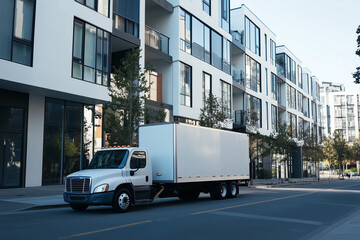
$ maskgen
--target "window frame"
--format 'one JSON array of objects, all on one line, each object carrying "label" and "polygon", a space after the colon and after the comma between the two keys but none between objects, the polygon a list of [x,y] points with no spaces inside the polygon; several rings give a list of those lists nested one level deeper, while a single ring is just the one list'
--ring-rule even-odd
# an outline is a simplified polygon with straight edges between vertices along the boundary
[{"label": "window frame", "polygon": [[[231,88],[231,84],[228,83],[222,80],[220,80],[221,86],[221,94],[222,110],[224,114],[225,114],[228,119],[231,119],[232,115],[231,112],[231,108],[232,104],[231,103],[232,97]],[[227,95],[225,96],[224,94],[226,91]],[[228,104],[224,104],[226,103],[226,100]]]},{"label": "window frame", "polygon": [[[211,0],[202,0],[202,10],[208,14],[210,17],[211,15]],[[209,12],[205,11],[204,6],[207,6],[209,10]]]},{"label": "window frame", "polygon": [[87,1],[89,0],[75,0],[75,2],[76,2],[92,10],[93,10],[98,13],[108,18],[110,18],[110,0],[106,0],[108,1],[108,8],[107,15],[105,15],[100,12],[99,13],[98,6],[99,6],[98,1],[100,0],[94,0],[94,6],[95,4],[94,8],[91,7],[87,5]]},{"label": "window frame", "polygon": [[[179,93],[180,97],[180,105],[192,108],[192,73],[192,66],[189,65],[182,62],[180,62],[180,76],[181,78],[181,67],[183,64],[184,68],[184,85],[181,85],[181,83],[182,79],[180,78],[180,89]],[[186,84],[186,67],[188,67],[190,71],[190,77],[189,81],[190,85],[189,94],[186,93],[186,90],[185,93],[182,93],[181,89],[187,89],[185,88]],[[188,97],[190,98],[190,104],[188,105],[186,105],[186,101],[185,102],[184,100],[184,104],[182,104],[181,99],[182,95],[183,97],[184,95],[185,99],[185,101],[187,96]]]}]

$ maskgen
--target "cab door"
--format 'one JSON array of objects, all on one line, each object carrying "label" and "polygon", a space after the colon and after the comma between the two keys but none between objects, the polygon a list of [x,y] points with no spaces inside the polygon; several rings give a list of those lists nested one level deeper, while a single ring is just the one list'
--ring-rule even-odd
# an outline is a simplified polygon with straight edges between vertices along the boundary
[{"label": "cab door", "polygon": [[144,151],[134,151],[130,159],[130,174],[129,179],[132,183],[135,191],[135,200],[146,200],[150,198],[150,185],[152,184],[151,177],[151,166],[149,162],[148,163],[147,153]]}]

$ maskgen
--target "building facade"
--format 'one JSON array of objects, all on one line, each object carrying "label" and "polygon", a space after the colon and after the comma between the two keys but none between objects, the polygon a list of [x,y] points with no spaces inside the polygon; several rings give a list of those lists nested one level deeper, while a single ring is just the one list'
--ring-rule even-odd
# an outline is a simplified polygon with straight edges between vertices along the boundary
[{"label": "building facade", "polygon": [[[95,151],[104,145],[102,118],[97,118],[95,112],[102,112],[101,105],[109,101],[108,90],[112,74],[120,65],[121,60],[128,49],[141,48],[140,66],[150,66],[152,71],[146,74],[150,88],[149,99],[145,102],[149,107],[166,110],[166,120],[198,124],[200,111],[210,93],[219,98],[227,118],[224,128],[235,131],[250,132],[258,131],[265,136],[277,131],[277,123],[286,123],[291,127],[294,138],[300,141],[302,133],[308,130],[319,136],[319,80],[284,46],[276,45],[276,36],[246,5],[230,10],[230,0],[91,0],[50,0],[4,0],[0,13],[0,96],[0,138],[3,143],[0,153],[0,188],[62,184],[65,176],[72,172],[85,168]],[[258,168],[265,168],[274,173],[273,177],[284,177],[288,167],[268,157],[259,162]]]}]

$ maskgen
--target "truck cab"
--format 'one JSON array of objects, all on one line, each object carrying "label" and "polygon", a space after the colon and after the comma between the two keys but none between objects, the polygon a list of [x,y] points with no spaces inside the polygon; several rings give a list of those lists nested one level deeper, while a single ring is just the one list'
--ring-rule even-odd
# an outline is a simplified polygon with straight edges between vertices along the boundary
[{"label": "truck cab", "polygon": [[119,146],[118,147],[106,148],[97,151],[87,169],[73,173],[67,176],[65,180],[65,190],[63,195],[64,201],[69,203],[74,210],[81,211],[86,210],[89,205],[112,205],[114,209],[119,212],[125,212],[132,204],[152,201],[150,199],[152,180],[152,168],[150,158],[147,149]]}]

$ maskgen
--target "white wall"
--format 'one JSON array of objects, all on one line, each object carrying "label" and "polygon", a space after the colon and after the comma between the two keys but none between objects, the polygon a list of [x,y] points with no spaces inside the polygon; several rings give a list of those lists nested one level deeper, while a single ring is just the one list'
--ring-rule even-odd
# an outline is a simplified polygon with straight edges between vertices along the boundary
[{"label": "white wall", "polygon": [[41,186],[42,180],[43,146],[44,122],[45,98],[46,97],[32,94],[29,94],[28,124],[27,129],[27,143],[26,162],[25,187],[37,186]]}]

